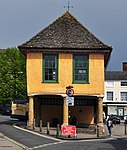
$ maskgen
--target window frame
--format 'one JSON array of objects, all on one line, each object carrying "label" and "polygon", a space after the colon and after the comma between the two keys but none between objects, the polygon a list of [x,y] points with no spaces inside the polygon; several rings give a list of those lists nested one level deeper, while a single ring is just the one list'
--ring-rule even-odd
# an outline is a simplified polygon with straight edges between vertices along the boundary
[{"label": "window frame", "polygon": [[[113,102],[114,100],[114,91],[106,91],[106,101],[108,101]],[[112,100],[109,100],[108,98],[108,94],[109,92],[112,93]]]},{"label": "window frame", "polygon": [[[123,87],[127,87],[127,86],[126,82],[127,84],[127,80],[123,81],[120,81],[120,86]],[[125,83],[126,85],[122,85],[122,83]]]},{"label": "window frame", "polygon": [[[80,55],[73,54],[73,83],[80,83],[78,84],[84,83],[82,84],[88,83],[89,79],[89,55],[82,55],[78,54]],[[87,66],[87,68],[85,69],[85,67],[84,70],[87,70],[86,71],[86,80],[76,80],[75,77],[75,69],[76,71],[75,66],[75,57],[77,57],[78,56],[84,56],[84,58],[87,57],[87,60],[85,62]],[[82,69],[82,70],[83,70],[83,69]]]},{"label": "window frame", "polygon": [[[43,54],[43,58],[42,62],[43,60],[42,64],[43,63],[42,67],[43,65],[42,69],[43,73],[42,74],[42,82],[47,83],[57,83],[58,81],[58,54]],[[47,56],[55,56],[56,58],[56,63],[55,61],[56,67],[55,71],[56,75],[56,79],[54,80],[46,80],[45,77],[45,68],[46,70],[45,65],[45,57]]]},{"label": "window frame", "polygon": [[121,95],[121,93],[127,93],[127,91],[120,91],[120,101],[123,102],[127,102],[127,97],[126,100],[122,100]]},{"label": "window frame", "polygon": [[107,80],[106,83],[106,87],[114,87],[114,83],[115,84],[113,80]]}]

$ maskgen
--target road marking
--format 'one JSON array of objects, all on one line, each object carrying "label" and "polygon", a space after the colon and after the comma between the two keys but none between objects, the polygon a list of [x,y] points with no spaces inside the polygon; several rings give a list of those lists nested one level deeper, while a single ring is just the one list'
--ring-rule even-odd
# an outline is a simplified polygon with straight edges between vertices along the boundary
[{"label": "road marking", "polygon": [[28,147],[20,143],[19,143],[16,141],[4,135],[3,136],[4,138],[17,145],[24,149],[28,149]]},{"label": "road marking", "polygon": [[67,142],[68,141],[61,141],[63,142],[58,142],[45,144],[33,147],[34,148],[29,148],[26,150],[34,150],[35,149],[44,147],[49,146],[55,145]]},{"label": "road marking", "polygon": [[120,136],[116,136],[108,137],[108,136],[105,138],[99,138],[87,139],[83,139],[77,140],[79,139],[75,140],[67,140],[59,139],[52,137],[51,137],[37,133],[38,132],[27,130],[29,129],[24,129],[20,127],[12,125],[14,126],[14,127],[27,132],[37,135],[41,137],[42,137],[56,141],[57,141],[57,142],[45,144],[36,146],[32,148],[27,148],[27,150],[33,150],[39,148],[45,147],[53,145],[55,145],[63,143],[69,143],[73,142],[71,143],[76,142],[74,143],[79,142],[90,142],[94,141],[92,142],[99,141],[103,141],[114,140],[118,140],[118,138],[120,138],[127,137],[126,135],[121,137]]},{"label": "road marking", "polygon": [[[71,140],[67,141],[64,141],[52,143],[45,144],[37,146],[30,148],[26,149],[29,150],[33,150],[39,148],[41,148],[54,145],[65,143],[71,143],[76,142],[74,143],[79,142],[77,143],[82,142],[88,142],[95,141],[93,142],[100,141],[105,141],[110,140],[114,140],[114,138],[110,138],[108,139],[98,139],[84,140],[79,140],[69,141]],[[115,140],[117,140],[116,138]]]},{"label": "road marking", "polygon": [[44,135],[41,134],[33,131],[27,130],[29,129],[24,129],[20,127],[13,125],[14,127],[27,132],[40,136],[45,138],[57,141],[62,142],[63,140],[52,137],[51,137]]}]

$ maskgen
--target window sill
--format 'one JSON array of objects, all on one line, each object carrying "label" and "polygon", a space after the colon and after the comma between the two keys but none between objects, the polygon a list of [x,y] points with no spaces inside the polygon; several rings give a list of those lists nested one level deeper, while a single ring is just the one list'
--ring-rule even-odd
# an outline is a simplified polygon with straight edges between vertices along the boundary
[{"label": "window sill", "polygon": [[88,82],[72,82],[72,84],[91,84]]},{"label": "window sill", "polygon": [[53,84],[51,83],[57,84],[60,82],[48,81],[43,81],[40,83],[48,83],[51,84],[49,83]]}]

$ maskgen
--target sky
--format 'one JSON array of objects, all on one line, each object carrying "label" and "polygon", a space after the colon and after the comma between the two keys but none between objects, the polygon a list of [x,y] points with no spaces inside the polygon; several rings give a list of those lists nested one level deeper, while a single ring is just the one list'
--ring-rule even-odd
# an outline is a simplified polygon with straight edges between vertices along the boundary
[{"label": "sky", "polygon": [[[77,18],[78,21],[90,31],[99,39],[107,45],[112,46],[113,50],[111,56],[107,69],[111,71],[122,71],[122,63],[127,61],[127,0],[70,0],[70,6],[73,6],[73,8],[70,7],[70,12],[73,16]],[[58,18],[67,11],[67,7],[63,8],[68,5],[68,0],[0,0],[0,49],[3,49],[11,47],[17,47],[31,38]]]}]

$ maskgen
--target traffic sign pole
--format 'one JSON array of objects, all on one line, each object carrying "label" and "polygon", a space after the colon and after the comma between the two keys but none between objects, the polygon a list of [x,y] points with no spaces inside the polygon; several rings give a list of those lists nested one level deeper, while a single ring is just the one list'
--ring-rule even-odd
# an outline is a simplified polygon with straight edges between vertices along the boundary
[{"label": "traffic sign pole", "polygon": [[70,125],[71,123],[71,119],[70,121],[71,117],[70,114],[71,116],[71,111],[70,113],[71,109],[70,106],[74,106],[74,97],[72,97],[74,93],[74,92],[73,88],[72,90],[73,86],[69,86],[65,88],[67,89],[66,92],[67,96],[68,95],[66,98],[66,104],[68,107],[68,121]]}]

